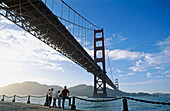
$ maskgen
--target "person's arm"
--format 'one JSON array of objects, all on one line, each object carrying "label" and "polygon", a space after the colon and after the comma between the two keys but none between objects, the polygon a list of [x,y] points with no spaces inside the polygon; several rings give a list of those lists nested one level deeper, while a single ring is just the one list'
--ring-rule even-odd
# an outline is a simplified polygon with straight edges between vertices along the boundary
[{"label": "person's arm", "polygon": [[63,89],[61,93],[61,94],[63,98]]},{"label": "person's arm", "polygon": [[69,98],[69,93],[70,93],[68,89],[68,96]]}]

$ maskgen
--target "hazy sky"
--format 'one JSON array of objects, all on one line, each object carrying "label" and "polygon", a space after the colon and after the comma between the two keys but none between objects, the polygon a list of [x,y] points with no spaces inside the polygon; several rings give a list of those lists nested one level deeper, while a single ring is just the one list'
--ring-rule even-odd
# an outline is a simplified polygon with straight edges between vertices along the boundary
[{"label": "hazy sky", "polygon": [[[86,18],[101,27],[104,28],[105,40],[112,69],[111,68],[113,74],[110,73],[107,59],[106,61],[108,76],[112,79],[118,78],[119,80],[120,89],[124,91],[134,92],[138,92],[142,91],[151,93],[156,92],[163,92],[170,93],[170,39],[170,9],[168,6],[170,3],[168,0],[70,0],[65,0],[70,6]],[[31,81],[35,81],[44,84],[65,86],[63,85],[72,86],[82,84],[93,85],[93,75],[89,73],[54,50],[31,35],[1,16],[0,17],[0,74],[1,78],[0,83],[0,87],[18,82]],[[85,49],[93,56],[93,49],[89,49]]]}]

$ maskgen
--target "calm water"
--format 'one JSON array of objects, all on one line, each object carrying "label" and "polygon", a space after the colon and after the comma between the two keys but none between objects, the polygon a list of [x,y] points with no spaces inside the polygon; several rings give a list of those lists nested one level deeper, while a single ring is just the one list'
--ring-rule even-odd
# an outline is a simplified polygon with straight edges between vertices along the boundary
[{"label": "calm water", "polygon": [[[76,99],[76,105],[77,109],[92,111],[122,111],[123,107],[122,104],[122,100],[118,100],[109,102],[104,102],[98,103],[88,102]],[[166,105],[161,105],[146,103],[138,102],[130,100],[128,100],[128,107],[129,111],[170,111],[170,106]],[[166,102],[170,103],[170,97],[166,97],[161,96],[163,97],[134,97],[134,98],[146,100],[161,102]],[[45,100],[45,98],[35,98],[31,97],[31,103],[34,104],[39,104],[43,105]],[[27,102],[27,98],[16,98],[16,102],[21,102],[25,103]],[[5,98],[5,101],[12,101],[13,98]],[[68,103],[68,101],[66,101],[66,107],[69,108]],[[3,96],[0,96],[0,100],[2,97]],[[91,99],[93,98],[89,98],[87,99]]]}]

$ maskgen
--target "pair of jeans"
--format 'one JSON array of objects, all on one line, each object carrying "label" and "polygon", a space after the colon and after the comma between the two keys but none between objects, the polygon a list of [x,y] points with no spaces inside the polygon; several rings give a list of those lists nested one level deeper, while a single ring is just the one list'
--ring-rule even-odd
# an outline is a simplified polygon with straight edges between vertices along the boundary
[{"label": "pair of jeans", "polygon": [[63,96],[62,99],[63,99],[62,106],[63,110],[64,108],[65,99],[69,99],[69,107],[71,104],[71,98],[70,98],[67,96]]},{"label": "pair of jeans", "polygon": [[48,98],[49,98],[47,94],[46,96],[46,100],[44,105],[47,106],[48,106],[48,102],[49,102]]},{"label": "pair of jeans", "polygon": [[53,98],[53,107],[57,107],[56,104],[56,98]]},{"label": "pair of jeans", "polygon": [[48,101],[49,100],[49,101],[48,104],[49,102],[49,107],[51,107],[52,97],[49,97]]},{"label": "pair of jeans", "polygon": [[61,108],[61,101],[62,97],[58,97],[58,107]]}]

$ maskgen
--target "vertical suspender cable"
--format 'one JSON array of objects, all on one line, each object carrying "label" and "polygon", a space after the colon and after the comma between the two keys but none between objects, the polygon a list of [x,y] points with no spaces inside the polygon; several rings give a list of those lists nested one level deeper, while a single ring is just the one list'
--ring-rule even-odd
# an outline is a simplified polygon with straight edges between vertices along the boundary
[{"label": "vertical suspender cable", "polygon": [[[70,20],[70,7],[68,11],[68,21]],[[68,29],[71,30],[71,27],[69,26],[70,25],[69,22],[68,22]],[[69,28],[70,27],[70,28]]]},{"label": "vertical suspender cable", "polygon": [[[87,47],[86,44],[87,46],[86,41],[86,28],[85,30],[85,45],[86,49]],[[85,28],[86,26],[86,20],[85,22]]]},{"label": "vertical suspender cable", "polygon": [[52,2],[52,10],[53,12],[54,4],[54,0]]},{"label": "vertical suspender cable", "polygon": [[[78,36],[79,40],[80,38],[79,34],[80,35],[79,29],[81,28],[77,26],[78,28]],[[78,23],[79,25],[80,21],[79,19],[80,19],[78,15]]]},{"label": "vertical suspender cable", "polygon": [[93,39],[94,41],[94,36],[93,32],[95,31],[90,31],[91,39],[91,48],[94,49],[93,42],[94,44]]},{"label": "vertical suspender cable", "polygon": [[97,28],[101,28],[97,26],[86,19],[78,13],[67,4],[62,0],[60,0],[60,1],[72,10],[83,19],[92,25]]},{"label": "vertical suspender cable", "polygon": [[[91,34],[91,30],[89,30],[89,37],[90,45],[89,43],[90,47],[91,49],[91,36],[92,38]],[[91,28],[91,26],[88,27]]]},{"label": "vertical suspender cable", "polygon": [[[89,45],[88,46],[90,50],[90,43],[91,45],[90,40],[90,36],[91,38],[90,34],[90,30],[88,30],[88,37],[89,41],[88,39]],[[88,28],[90,28],[89,25]]]},{"label": "vertical suspender cable", "polygon": [[[61,11],[61,18],[62,18],[63,10],[63,4],[62,2]],[[62,19],[61,20],[62,23]]]},{"label": "vertical suspender cable", "polygon": [[[81,43],[83,46],[83,29],[82,27],[81,30],[82,31],[81,34]],[[82,26],[83,28],[83,18],[82,20]]]},{"label": "vertical suspender cable", "polygon": [[108,66],[109,66],[112,79],[113,82],[114,80],[112,73],[112,70],[109,57],[108,51],[106,45],[105,47],[106,49],[108,62]]},{"label": "vertical suspender cable", "polygon": [[[73,25],[73,36],[74,34],[75,27]],[[75,12],[74,14],[74,24],[75,22]]]},{"label": "vertical suspender cable", "polygon": [[21,0],[19,0],[19,4],[20,10],[20,16],[22,16],[22,10],[21,7],[22,9],[21,4]]}]

